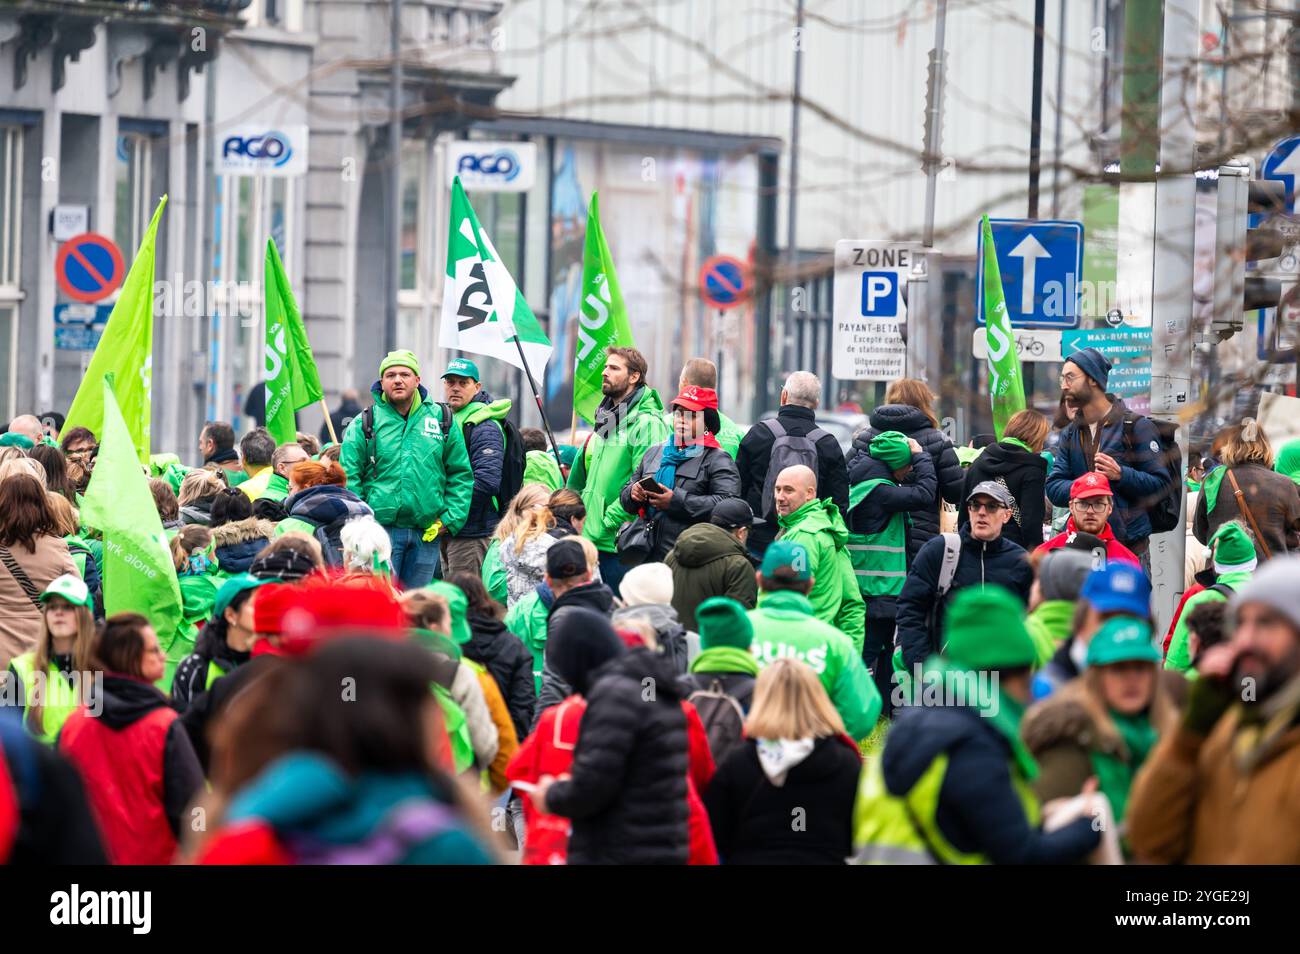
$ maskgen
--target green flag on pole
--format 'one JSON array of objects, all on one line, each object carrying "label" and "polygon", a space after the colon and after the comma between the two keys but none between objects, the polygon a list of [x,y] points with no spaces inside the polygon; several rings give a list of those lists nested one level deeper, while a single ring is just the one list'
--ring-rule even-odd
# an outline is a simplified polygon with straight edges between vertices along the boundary
[{"label": "green flag on pole", "polygon": [[633,347],[634,342],[611,254],[600,224],[597,193],[593,192],[588,212],[585,242],[582,296],[578,321],[574,376],[574,408],[589,423],[595,423],[597,409],[603,397],[602,378],[607,347]]},{"label": "green flag on pole", "polygon": [[297,436],[294,412],[322,400],[323,393],[306,331],[289,282],[274,242],[267,239],[264,276],[266,389],[266,427],[277,444],[293,442]]},{"label": "green flag on pole", "polygon": [[114,374],[116,399],[138,461],[148,463],[150,451],[152,340],[156,231],[168,197],[164,194],[159,203],[126,277],[117,300],[67,414],[62,434],[78,426],[86,427],[102,441],[104,413],[102,382],[106,374]]},{"label": "green flag on pole", "polygon": [[117,402],[111,374],[99,377],[102,420],[98,457],[83,499],[81,517],[84,524],[99,531],[103,539],[103,587],[105,610],[108,616],[121,612],[136,612],[148,617],[164,648],[175,638],[182,619],[180,590],[168,542],[145,475],[136,457],[131,435]]},{"label": "green flag on pole", "polygon": [[520,347],[533,376],[540,380],[553,349],[551,344],[479,222],[457,176],[453,182],[450,210],[446,279],[443,293],[439,340],[440,347],[491,356],[521,369]]},{"label": "green flag on pole", "polygon": [[989,374],[989,387],[996,436],[1001,439],[1007,421],[1026,406],[1019,358],[1014,345],[1014,336],[1005,302],[1005,296],[989,219],[985,214],[981,222],[984,272],[983,280]]}]

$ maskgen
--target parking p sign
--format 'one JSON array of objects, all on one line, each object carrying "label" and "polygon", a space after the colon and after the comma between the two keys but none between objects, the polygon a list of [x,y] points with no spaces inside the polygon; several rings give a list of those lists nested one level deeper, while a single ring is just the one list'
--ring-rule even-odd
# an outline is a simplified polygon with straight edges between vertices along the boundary
[{"label": "parking p sign", "polygon": [[920,248],[919,243],[875,240],[841,240],[836,243],[833,306],[832,376],[844,380],[891,380],[904,376],[905,350],[900,323],[907,317],[902,292],[912,268],[914,252]]}]

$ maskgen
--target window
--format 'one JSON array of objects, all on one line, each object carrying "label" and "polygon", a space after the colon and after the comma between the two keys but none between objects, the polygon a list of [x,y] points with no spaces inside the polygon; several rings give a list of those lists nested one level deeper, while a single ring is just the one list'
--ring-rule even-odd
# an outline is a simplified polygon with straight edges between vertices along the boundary
[{"label": "window", "polygon": [[115,224],[114,239],[125,256],[133,256],[147,228],[152,213],[150,187],[152,176],[152,138],[143,133],[129,132],[119,135],[117,140],[116,171]]},{"label": "window", "polygon": [[23,160],[23,128],[18,126],[0,126],[0,419],[7,420],[13,416],[15,393],[15,359],[18,310],[23,296],[20,287]]},{"label": "window", "polygon": [[421,194],[424,187],[425,145],[423,141],[403,142],[402,155],[401,178],[400,290],[419,290],[421,277],[419,268],[421,227]]}]

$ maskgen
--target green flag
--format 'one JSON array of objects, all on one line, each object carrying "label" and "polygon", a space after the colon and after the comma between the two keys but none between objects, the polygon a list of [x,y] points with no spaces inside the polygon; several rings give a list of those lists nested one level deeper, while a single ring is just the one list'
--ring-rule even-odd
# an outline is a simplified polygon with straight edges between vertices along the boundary
[{"label": "green flag", "polygon": [[457,176],[453,182],[450,210],[446,279],[443,292],[439,339],[439,347],[491,356],[523,370],[520,351],[525,355],[532,375],[539,381],[553,349],[550,342],[480,224]]},{"label": "green flag", "polygon": [[264,273],[266,390],[266,427],[277,444],[294,442],[297,435],[294,412],[321,400],[323,392],[304,325],[274,241],[268,238]]},{"label": "green flag", "polygon": [[150,450],[152,334],[156,231],[168,198],[163,195],[134,259],[106,325],[66,417],[62,434],[77,426],[87,427],[102,441],[104,411],[102,385],[104,375],[113,373],[119,407],[138,460],[147,464]]},{"label": "green flag", "polygon": [[1005,302],[1005,296],[989,220],[986,214],[981,221],[984,272],[983,279],[984,302],[989,370],[989,388],[996,435],[1000,440],[1007,421],[1026,406],[1019,358],[1014,345],[1015,340]]},{"label": "green flag", "polygon": [[148,617],[164,648],[175,638],[182,619],[182,601],[169,545],[146,477],[136,457],[132,439],[117,402],[111,376],[105,375],[99,379],[102,413],[102,427],[98,457],[82,502],[81,515],[84,524],[99,531],[103,539],[103,589],[106,614],[135,611]]},{"label": "green flag", "polygon": [[612,257],[600,225],[597,193],[593,192],[588,213],[585,242],[582,296],[578,321],[574,376],[574,408],[588,423],[594,423],[597,408],[603,398],[602,377],[607,347],[633,347],[634,343]]}]

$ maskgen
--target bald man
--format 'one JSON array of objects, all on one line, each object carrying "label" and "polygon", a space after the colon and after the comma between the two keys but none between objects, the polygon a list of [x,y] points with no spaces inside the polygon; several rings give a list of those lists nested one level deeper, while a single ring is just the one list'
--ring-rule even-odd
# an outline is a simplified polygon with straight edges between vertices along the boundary
[{"label": "bald man", "polygon": [[[678,394],[690,385],[717,390],[719,385],[717,367],[713,361],[704,357],[692,357],[685,362],[679,377]],[[735,422],[719,410],[720,428],[714,436],[720,445],[732,458],[736,460],[744,433]],[[673,423],[672,412],[669,408],[665,413],[665,421],[671,429]]]},{"label": "bald man", "polygon": [[848,532],[835,500],[818,498],[816,474],[807,466],[795,465],[780,471],[773,484],[774,503],[780,529],[776,539],[802,544],[809,554],[814,585],[808,597],[815,617],[836,627],[852,641],[860,656],[865,636],[865,607],[846,547]]},{"label": "bald man", "polygon": [[18,416],[11,421],[7,432],[20,434],[32,441],[33,445],[41,442],[45,436],[44,428],[41,422],[37,417],[28,414]]}]

